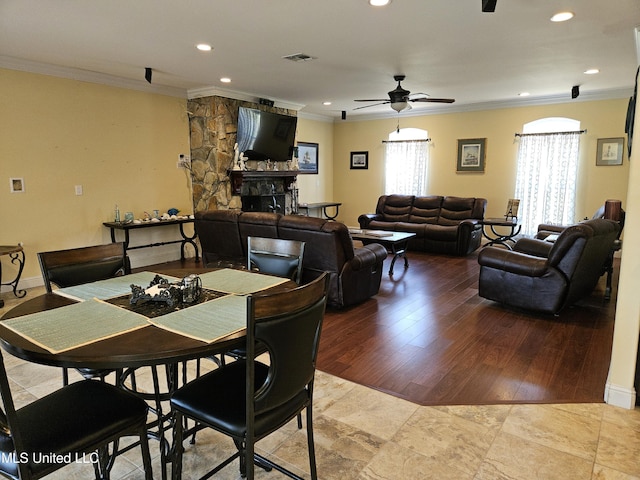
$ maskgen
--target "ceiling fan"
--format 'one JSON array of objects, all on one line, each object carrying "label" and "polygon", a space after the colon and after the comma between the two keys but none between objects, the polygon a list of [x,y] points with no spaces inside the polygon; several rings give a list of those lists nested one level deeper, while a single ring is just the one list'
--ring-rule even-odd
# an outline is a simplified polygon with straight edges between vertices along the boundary
[{"label": "ceiling fan", "polygon": [[393,79],[399,83],[394,90],[388,92],[389,99],[364,99],[354,100],[357,102],[380,102],[373,104],[355,108],[355,110],[389,103],[392,109],[398,112],[410,108],[409,102],[421,102],[444,103],[453,103],[455,99],[435,98],[431,98],[425,94],[413,94],[416,95],[425,95],[420,97],[410,98],[411,92],[402,88],[401,83],[405,78],[405,75],[395,75]]}]

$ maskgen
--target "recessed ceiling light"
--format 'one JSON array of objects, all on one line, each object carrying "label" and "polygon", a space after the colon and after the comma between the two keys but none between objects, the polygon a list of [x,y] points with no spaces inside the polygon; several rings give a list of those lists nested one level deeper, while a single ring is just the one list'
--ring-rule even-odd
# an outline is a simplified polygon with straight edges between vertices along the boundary
[{"label": "recessed ceiling light", "polygon": [[369,0],[369,4],[372,6],[385,6],[391,3],[391,0]]},{"label": "recessed ceiling light", "polygon": [[196,45],[196,48],[201,51],[207,52],[212,50],[212,46],[208,44],[201,43]]},{"label": "recessed ceiling light", "polygon": [[332,104],[332,102],[328,101],[327,101],[323,102],[324,107],[325,106],[328,106]]},{"label": "recessed ceiling light", "polygon": [[522,92],[518,94],[519,96],[523,97],[530,96],[530,93],[528,92]]},{"label": "recessed ceiling light", "polygon": [[567,12],[560,12],[552,16],[551,19],[552,22],[563,22],[571,19],[574,17],[574,13],[566,11]]},{"label": "recessed ceiling light", "polygon": [[225,83],[229,83],[231,82],[231,78],[227,77],[222,77],[221,79],[220,77],[220,82]]},{"label": "recessed ceiling light", "polygon": [[589,69],[585,71],[584,70],[584,74],[591,75],[599,73],[599,69],[593,68],[594,69]]}]

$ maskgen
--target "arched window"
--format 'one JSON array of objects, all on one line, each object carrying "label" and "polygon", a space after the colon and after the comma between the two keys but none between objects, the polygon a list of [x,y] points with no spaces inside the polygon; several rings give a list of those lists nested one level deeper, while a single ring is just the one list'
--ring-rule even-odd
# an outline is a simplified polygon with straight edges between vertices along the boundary
[{"label": "arched window", "polygon": [[533,235],[540,223],[570,224],[575,222],[576,183],[578,170],[580,122],[572,119],[552,117],[538,120],[524,125],[519,147],[515,197],[520,199],[519,217],[522,225],[522,234]]},{"label": "arched window", "polygon": [[414,128],[406,128],[390,133],[386,143],[385,158],[385,194],[425,195],[427,183],[428,153],[428,131]]}]

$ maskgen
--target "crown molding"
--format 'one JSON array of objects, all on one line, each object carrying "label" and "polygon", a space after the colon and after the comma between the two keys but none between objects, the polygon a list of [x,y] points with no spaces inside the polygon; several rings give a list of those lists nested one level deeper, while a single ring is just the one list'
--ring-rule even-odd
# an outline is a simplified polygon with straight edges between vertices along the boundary
[{"label": "crown molding", "polygon": [[151,84],[141,80],[134,80],[96,72],[26,60],[0,55],[0,68],[22,71],[33,73],[110,86],[164,95],[181,98],[186,98],[187,94],[186,89]]},{"label": "crown molding", "polygon": [[[259,103],[260,98],[254,94],[227,89],[209,86],[205,87],[190,89],[187,92],[187,98],[190,99],[214,96],[219,96],[247,102]],[[299,111],[306,105],[302,104],[293,103],[282,99],[277,99],[269,98],[274,101],[275,107]]]}]

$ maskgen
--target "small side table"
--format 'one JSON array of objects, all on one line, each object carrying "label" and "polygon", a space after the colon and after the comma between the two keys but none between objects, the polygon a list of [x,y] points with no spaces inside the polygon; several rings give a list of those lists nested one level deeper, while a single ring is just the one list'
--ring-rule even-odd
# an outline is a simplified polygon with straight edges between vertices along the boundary
[{"label": "small side table", "polygon": [[[16,297],[21,298],[26,295],[26,290],[16,290],[23,270],[25,257],[22,245],[14,245],[8,246],[4,245],[0,247],[0,256],[9,255],[12,264],[18,264],[18,271],[16,276],[12,281],[3,283],[1,280],[2,278],[2,265],[0,262],[0,286],[3,285],[11,286]],[[0,298],[0,308],[4,307],[4,301]]]},{"label": "small side table", "polygon": [[[489,242],[484,246],[501,245],[511,250],[516,241],[514,237],[518,235],[521,230],[521,226],[518,222],[517,217],[510,218],[487,218],[482,220],[483,230],[482,229],[483,236],[489,240]],[[509,229],[508,232],[503,234],[496,231],[496,227],[505,227]],[[487,232],[485,227],[489,227],[491,237]]]}]

